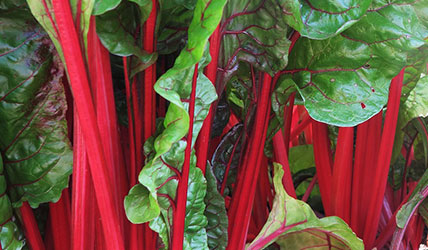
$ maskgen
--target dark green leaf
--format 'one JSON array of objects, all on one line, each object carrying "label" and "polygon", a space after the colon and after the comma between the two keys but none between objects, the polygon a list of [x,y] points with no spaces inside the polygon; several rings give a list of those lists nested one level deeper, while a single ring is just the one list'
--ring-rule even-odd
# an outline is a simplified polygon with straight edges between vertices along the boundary
[{"label": "dark green leaf", "polygon": [[108,11],[112,10],[118,6],[121,2],[121,0],[95,0],[94,7],[92,14],[95,15],[99,15],[103,14]]},{"label": "dark green leaf", "polygon": [[357,23],[338,36],[322,41],[318,41],[302,38],[298,40],[290,56],[290,63],[286,72],[292,74],[294,80],[297,84],[309,113],[315,120],[339,126],[354,126],[368,119],[377,113],[386,104],[390,80],[405,66],[414,63],[410,55],[426,43],[420,36],[394,23],[394,17],[387,15],[388,10],[396,14],[412,10],[408,8],[400,7],[400,12],[392,5],[381,8],[382,12],[376,11],[370,11]]},{"label": "dark green leaf", "polygon": [[205,176],[207,180],[207,194],[205,198],[206,209],[204,214],[208,220],[208,224],[206,228],[207,232],[208,241],[208,245],[209,249],[226,249],[228,238],[227,230],[228,226],[228,219],[224,199],[218,191],[217,188],[217,181],[215,177],[211,167],[208,162]]},{"label": "dark green leaf", "polygon": [[215,138],[216,137],[221,136],[224,129],[229,121],[230,117],[230,110],[226,97],[226,95],[222,95],[220,99],[217,104],[216,112],[214,118],[211,129],[211,138]]},{"label": "dark green leaf", "polygon": [[24,201],[28,200],[31,206],[36,207],[43,202],[56,201],[60,198],[61,192],[68,184],[68,178],[72,170],[72,153],[67,136],[67,129],[65,117],[67,105],[61,80],[63,76],[63,70],[59,65],[59,58],[52,56],[53,48],[47,36],[39,27],[29,12],[19,9],[14,9],[4,13],[0,13],[0,76],[0,148],[2,152],[8,184],[9,197],[15,206],[19,206]]},{"label": "dark green leaf", "polygon": [[287,6],[283,9],[279,7],[286,6],[286,1],[279,2],[270,0],[244,0],[242,1],[229,1],[225,8],[222,26],[220,31],[222,35],[222,53],[219,59],[219,66],[222,70],[223,82],[227,81],[237,70],[240,62],[246,62],[257,68],[258,70],[266,72],[272,75],[286,66],[288,59],[288,50],[290,42],[287,38],[287,34],[290,30],[287,21],[290,17],[283,12],[287,12]]},{"label": "dark green leaf", "polygon": [[243,139],[242,135],[243,131],[243,124],[237,124],[228,131],[224,137],[217,147],[213,155],[211,162],[214,174],[216,178],[219,185],[218,189],[220,190],[222,184],[226,174],[227,176],[227,181],[225,185],[224,195],[231,195],[231,186],[235,181],[240,160],[242,148]]},{"label": "dark green leaf", "polygon": [[20,240],[19,237],[18,229],[13,219],[13,211],[11,203],[8,196],[6,192],[7,188],[7,184],[5,176],[3,170],[3,162],[0,154],[0,246],[5,250],[10,250],[21,249],[23,246],[23,241]]}]

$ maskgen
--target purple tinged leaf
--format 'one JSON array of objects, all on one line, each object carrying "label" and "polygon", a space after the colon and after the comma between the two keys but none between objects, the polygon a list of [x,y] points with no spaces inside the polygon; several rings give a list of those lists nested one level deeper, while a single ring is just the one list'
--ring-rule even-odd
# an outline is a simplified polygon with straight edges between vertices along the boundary
[{"label": "purple tinged leaf", "polygon": [[286,193],[282,185],[282,181],[283,171],[281,165],[274,163],[274,185],[276,194],[271,212],[266,223],[254,241],[247,246],[247,249],[261,249],[275,242],[283,249],[304,249],[320,247],[340,249],[364,249],[362,241],[356,236],[345,222],[337,217],[326,217],[319,220],[307,203],[294,199]]}]

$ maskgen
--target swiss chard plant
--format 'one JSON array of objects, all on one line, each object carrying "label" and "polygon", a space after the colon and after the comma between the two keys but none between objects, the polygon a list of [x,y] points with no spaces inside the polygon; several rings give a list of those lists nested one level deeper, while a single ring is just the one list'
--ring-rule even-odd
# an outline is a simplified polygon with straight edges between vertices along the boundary
[{"label": "swiss chard plant", "polygon": [[424,240],[428,221],[428,0],[341,0],[76,0],[2,0],[0,7],[0,250],[31,249],[149,249],[417,249]]}]

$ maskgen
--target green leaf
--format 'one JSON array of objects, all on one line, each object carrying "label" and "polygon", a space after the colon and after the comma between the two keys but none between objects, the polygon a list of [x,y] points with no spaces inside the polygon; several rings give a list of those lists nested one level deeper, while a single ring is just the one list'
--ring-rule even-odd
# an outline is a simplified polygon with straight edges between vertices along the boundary
[{"label": "green leaf", "polygon": [[137,73],[143,70],[155,62],[157,58],[157,54],[155,53],[150,54],[143,50],[139,45],[139,40],[134,38],[138,27],[143,24],[151,10],[151,5],[142,7],[126,1],[121,3],[118,7],[101,15],[97,16],[96,22],[97,33],[103,45],[113,54],[120,56],[129,56],[133,55],[137,57],[132,62],[131,73],[131,77]]},{"label": "green leaf", "polygon": [[20,206],[23,201],[28,201],[32,207],[36,207],[43,202],[55,202],[60,198],[61,192],[68,184],[68,177],[72,171],[72,152],[67,136],[67,128],[65,116],[67,105],[62,83],[63,71],[57,57],[53,56],[54,49],[47,36],[39,27],[28,11],[21,9],[12,9],[0,14],[0,129],[0,148],[3,156],[5,172],[8,182],[8,194],[14,206]]},{"label": "green leaf", "polygon": [[9,198],[6,192],[7,190],[7,184],[6,179],[4,175],[4,171],[3,162],[0,154],[0,246],[5,250],[10,250],[21,249],[25,243],[19,239],[19,234],[18,229],[13,219],[13,211],[11,203]]},{"label": "green leaf", "polygon": [[419,117],[424,117],[428,116],[428,75],[423,75],[419,80],[416,85],[414,89],[410,92],[406,100],[401,108],[403,108],[407,122],[414,118]]},{"label": "green leaf", "polygon": [[342,32],[358,21],[365,13],[370,6],[371,0],[347,0],[333,1],[299,0],[301,7],[300,11],[302,19],[303,27],[300,31],[300,35],[313,39],[324,39],[332,37]]},{"label": "green leaf", "polygon": [[[390,81],[404,66],[413,64],[415,59],[410,56],[427,43],[417,33],[413,33],[393,22],[395,18],[386,14],[390,11],[396,14],[408,15],[403,13],[412,9],[402,7],[398,13],[395,6],[391,5],[376,11],[370,11],[357,23],[340,35],[326,40],[318,41],[305,38],[299,39],[290,55],[290,62],[285,73],[291,74],[305,103],[310,116],[316,120],[338,126],[354,126],[368,119],[380,111],[386,103]],[[305,51],[304,55],[300,51]]]},{"label": "green leaf", "polygon": [[[157,41],[157,47],[159,54],[169,54],[175,52],[179,52],[186,45],[187,37],[187,27],[189,27],[191,21],[193,16],[193,10],[197,1],[190,1],[187,4],[183,1],[161,0],[159,2],[159,15],[160,19],[159,24],[159,35]],[[188,6],[189,3],[192,6]]]},{"label": "green leaf", "polygon": [[108,11],[115,9],[121,2],[121,0],[95,0],[94,7],[92,14],[93,15],[99,15],[103,14]]},{"label": "green leaf", "polygon": [[307,203],[294,199],[286,193],[282,185],[283,170],[279,164],[274,163],[274,170],[275,174],[273,180],[276,194],[275,196],[272,210],[265,225],[252,243],[247,246],[247,249],[261,249],[275,242],[283,249],[301,249],[316,248],[316,246],[330,246],[330,248],[345,249],[364,249],[363,243],[352,231],[347,224],[337,217],[325,217],[319,220]]},{"label": "green leaf", "polygon": [[293,80],[289,77],[285,75],[284,75],[279,78],[274,91],[272,95],[271,101],[272,105],[272,109],[275,113],[276,117],[280,124],[280,126],[283,126],[284,122],[284,115],[285,105],[286,105],[290,95],[294,92],[296,91],[296,85]]},{"label": "green leaf", "polygon": [[[416,186],[408,200],[400,209],[397,213],[396,218],[397,227],[401,229],[405,229],[409,221],[419,206],[428,195],[428,170],[425,170],[425,172],[418,182],[417,186]],[[428,135],[427,131],[428,127],[426,123],[421,119],[416,119],[412,121],[412,122],[419,132],[421,134],[425,153],[426,158],[428,154]],[[425,161],[425,167],[428,165]]]},{"label": "green leaf", "polygon": [[217,188],[217,181],[215,177],[211,167],[208,162],[205,176],[207,180],[207,194],[205,198],[205,202],[206,206],[204,214],[207,218],[209,224],[206,226],[208,241],[208,245],[209,249],[226,249],[228,238],[227,230],[228,226],[228,219],[224,199],[218,191]]},{"label": "green leaf", "polygon": [[313,150],[313,146],[310,144],[306,144],[308,145],[302,145],[291,147],[289,150],[289,159],[290,169],[292,173],[293,174],[294,174],[302,170],[305,170],[314,167],[315,165]]},{"label": "green leaf", "polygon": [[149,192],[142,184],[137,184],[130,190],[128,195],[126,196],[124,201],[125,207],[125,211],[128,218],[131,222],[135,224],[139,223],[143,223],[151,220],[158,216],[160,212],[159,207],[156,203],[152,196],[150,196]]},{"label": "green leaf", "polygon": [[244,0],[242,1],[228,1],[224,13],[223,21],[220,32],[223,34],[222,41],[222,53],[219,59],[219,66],[222,70],[223,76],[226,82],[234,74],[235,74],[240,62],[245,62],[251,64],[259,70],[266,72],[272,75],[286,67],[288,60],[288,50],[290,42],[287,38],[287,33],[291,30],[287,23],[289,16],[283,14],[286,9],[278,8],[286,5],[288,1],[284,1],[260,0]]}]

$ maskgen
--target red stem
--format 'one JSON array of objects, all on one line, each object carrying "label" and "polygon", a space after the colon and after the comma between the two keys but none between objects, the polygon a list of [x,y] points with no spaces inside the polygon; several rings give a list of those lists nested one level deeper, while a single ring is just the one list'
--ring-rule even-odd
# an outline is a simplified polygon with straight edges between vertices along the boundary
[{"label": "red stem", "polygon": [[309,185],[302,198],[302,201],[307,202],[308,199],[318,179],[317,176],[317,174],[315,174],[312,179]]},{"label": "red stem", "polygon": [[363,236],[364,225],[367,214],[366,204],[369,202],[367,193],[371,193],[372,184],[371,179],[366,177],[371,175],[373,162],[375,162],[377,153],[378,153],[381,134],[381,129],[383,116],[382,111],[367,121],[357,126],[357,134],[355,150],[355,158],[352,184],[351,227],[359,237]]},{"label": "red stem", "polygon": [[331,191],[332,169],[332,158],[330,148],[330,143],[328,135],[327,125],[313,120],[312,127],[313,125],[313,146],[315,162],[318,179],[319,186],[325,212],[327,215],[331,215],[332,213],[330,205],[331,205]]},{"label": "red stem", "polygon": [[70,249],[71,245],[71,225],[70,202],[69,198],[68,187],[62,191],[62,195],[59,201],[55,203],[50,202],[49,205],[50,219],[49,223],[51,223],[51,227],[55,249]]},{"label": "red stem", "polygon": [[[207,116],[204,122],[197,140],[197,166],[205,173],[206,164],[208,155],[209,143],[210,145],[211,126],[214,118],[213,109],[213,105],[211,105]],[[210,81],[215,85],[216,79],[218,60],[220,46],[219,25],[212,34],[209,40],[210,42],[210,46],[209,48],[211,57],[211,61],[205,69],[205,74]]]},{"label": "red stem", "polygon": [[241,166],[245,166],[245,171],[241,171],[237,179],[236,190],[235,190],[228,214],[229,218],[229,243],[226,249],[243,249],[245,244],[255,192],[256,185],[254,185],[260,169],[260,165],[257,164],[259,159],[262,155],[265,142],[265,138],[267,131],[267,123],[270,112],[270,98],[272,79],[270,75],[265,72],[259,96],[257,109],[251,137],[246,151],[244,160]]},{"label": "red stem", "polygon": [[175,211],[173,220],[172,239],[172,249],[183,250],[183,241],[185,225],[186,208],[187,196],[188,182],[190,167],[190,162],[192,147],[193,126],[194,120],[195,103],[196,95],[196,88],[198,73],[198,64],[196,64],[194,70],[192,84],[192,88],[190,101],[189,106],[189,131],[187,137],[187,143],[185,151],[185,155],[181,178],[178,184],[176,202],[177,206]]},{"label": "red stem", "polygon": [[[296,140],[300,133],[302,133],[306,127],[310,124],[312,120],[309,115],[306,114],[302,120],[291,132],[290,139],[291,141]],[[310,144],[309,142],[308,144]]]},{"label": "red stem", "polygon": [[397,122],[400,100],[404,70],[403,68],[399,75],[394,78],[391,83],[384,126],[378,158],[376,164],[376,168],[373,175],[376,179],[373,181],[374,187],[371,192],[370,201],[368,208],[368,213],[364,230],[364,237],[365,245],[370,248],[373,244],[376,235],[382,204],[382,198],[385,192],[387,178],[390,164],[393,145]]},{"label": "red stem", "polygon": [[[147,68],[144,72],[144,122],[143,126],[144,134],[144,142],[155,132],[156,108],[155,110],[156,104],[155,93],[153,87],[156,81],[156,62]],[[152,10],[144,26],[144,34],[143,47],[146,52],[151,53],[155,51],[156,42],[155,35],[155,31],[157,11],[157,0],[152,0]]]},{"label": "red stem", "polygon": [[89,164],[81,128],[79,121],[77,118],[77,112],[75,111],[73,149],[73,160],[72,207],[72,227],[71,238],[72,236],[71,247],[73,250],[88,249],[94,249],[95,227],[95,222],[96,206],[93,198],[94,190],[89,170]]},{"label": "red stem", "polygon": [[274,157],[275,161],[281,164],[284,171],[283,179],[282,180],[283,186],[284,186],[287,193],[294,198],[296,198],[296,192],[294,187],[291,173],[288,158],[287,152],[286,145],[283,139],[284,139],[281,133],[281,131],[279,131],[274,135],[273,140]]},{"label": "red stem", "polygon": [[289,152],[290,139],[294,138],[289,134],[291,133],[292,121],[294,104],[295,96],[296,93],[294,92],[290,95],[289,100],[289,105],[285,107],[284,116],[284,138],[285,146],[287,157]]},{"label": "red stem", "polygon": [[112,190],[111,183],[103,150],[102,143],[96,120],[96,115],[88,80],[83,57],[81,53],[79,41],[74,25],[70,5],[67,0],[53,1],[54,11],[59,32],[61,44],[68,73],[75,100],[77,110],[87,148],[91,170],[97,201],[102,219],[103,227],[107,245],[113,249],[121,250],[124,249],[124,243],[121,232],[119,220],[115,210],[114,196]]},{"label": "red stem", "polygon": [[24,231],[25,236],[29,245],[32,250],[44,250],[45,248],[43,241],[41,237],[39,229],[33,213],[32,209],[29,205],[28,202],[24,202],[21,207],[20,209],[22,220],[22,224]]},{"label": "red stem", "polygon": [[339,131],[334,162],[333,172],[332,203],[332,208],[334,208],[334,213],[338,216],[342,218],[345,222],[350,223],[351,201],[352,168],[353,157],[354,133],[354,127],[340,127]]}]

